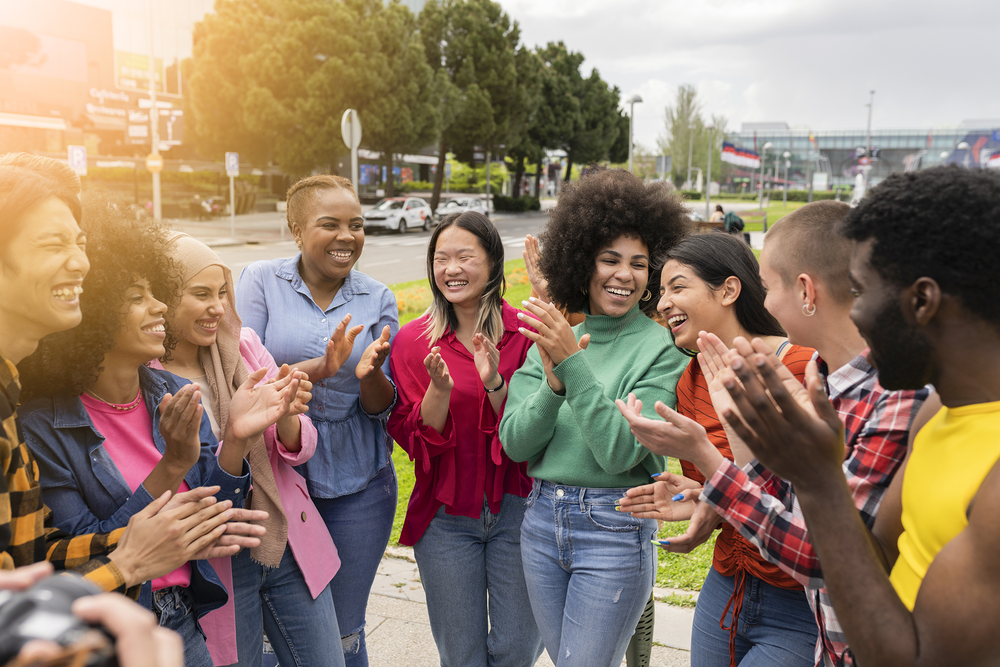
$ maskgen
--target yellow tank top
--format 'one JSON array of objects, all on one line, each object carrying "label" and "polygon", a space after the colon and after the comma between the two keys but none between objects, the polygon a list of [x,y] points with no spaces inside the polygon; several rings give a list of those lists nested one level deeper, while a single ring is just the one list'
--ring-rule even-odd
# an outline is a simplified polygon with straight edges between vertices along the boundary
[{"label": "yellow tank top", "polygon": [[902,523],[904,531],[898,541],[899,557],[892,570],[890,579],[897,593],[909,610],[913,609],[919,588],[930,564],[942,548],[968,525],[966,511],[987,475],[1000,458],[1000,401],[950,409],[942,408],[921,430],[914,440],[913,449],[905,470],[902,491]]}]

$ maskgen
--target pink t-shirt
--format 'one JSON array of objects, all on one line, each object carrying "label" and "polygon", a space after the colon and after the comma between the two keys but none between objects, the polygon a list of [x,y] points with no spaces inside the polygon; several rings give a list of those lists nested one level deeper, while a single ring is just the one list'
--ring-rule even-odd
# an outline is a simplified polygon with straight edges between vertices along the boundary
[{"label": "pink t-shirt", "polygon": [[[152,438],[153,423],[144,401],[140,401],[138,406],[129,410],[119,410],[84,393],[81,399],[97,431],[105,437],[103,445],[133,492],[140,486],[162,457]],[[187,562],[175,570],[152,581],[152,589],[157,590],[174,586],[190,586],[191,568]],[[191,489],[183,480],[178,491],[183,492]]]}]

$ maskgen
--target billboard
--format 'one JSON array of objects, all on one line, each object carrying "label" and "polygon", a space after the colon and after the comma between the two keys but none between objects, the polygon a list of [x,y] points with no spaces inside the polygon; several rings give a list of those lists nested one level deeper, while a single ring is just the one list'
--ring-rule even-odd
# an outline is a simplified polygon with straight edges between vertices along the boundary
[{"label": "billboard", "polygon": [[[149,58],[150,56],[115,50],[115,80],[118,87],[145,90],[149,90],[150,85]],[[163,60],[159,58],[154,58],[154,76],[156,84],[156,90],[160,92],[164,91],[163,84],[165,79],[164,74]]]}]

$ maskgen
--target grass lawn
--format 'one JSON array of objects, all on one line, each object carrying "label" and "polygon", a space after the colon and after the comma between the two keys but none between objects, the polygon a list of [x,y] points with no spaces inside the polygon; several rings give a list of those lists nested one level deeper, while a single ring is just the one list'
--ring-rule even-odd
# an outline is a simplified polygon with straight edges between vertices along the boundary
[{"label": "grass lawn", "polygon": [[[783,206],[780,201],[769,206],[764,209],[767,213],[767,219],[769,226],[774,224],[776,221],[795,210],[805,205],[805,202],[788,202],[788,206]],[[747,221],[744,231],[763,231],[761,222],[752,222],[744,216],[747,214],[756,212],[759,209],[755,208],[751,210],[737,212]]]},{"label": "grass lawn", "polygon": [[[694,590],[699,590],[711,564],[714,539],[696,549],[690,554],[675,554],[659,550],[657,586]],[[396,294],[400,310],[400,325],[411,321],[422,314],[431,301],[431,294],[426,279],[391,285],[390,289]],[[392,535],[390,539],[390,544],[397,544],[409,499],[415,480],[413,464],[403,450],[394,447],[393,460],[398,475],[399,493]],[[512,260],[505,263],[505,272],[508,282],[508,289],[505,298],[511,305],[517,306],[531,293],[523,260]],[[666,524],[659,534],[661,540],[686,532],[687,521],[673,524]],[[669,466],[671,472],[681,473],[679,463],[672,459]],[[785,213],[792,210],[791,205]]]}]

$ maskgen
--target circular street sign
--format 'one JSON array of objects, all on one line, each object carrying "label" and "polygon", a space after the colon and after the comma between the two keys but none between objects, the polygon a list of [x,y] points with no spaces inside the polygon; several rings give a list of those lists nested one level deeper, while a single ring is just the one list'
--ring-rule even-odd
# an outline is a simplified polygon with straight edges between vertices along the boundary
[{"label": "circular street sign", "polygon": [[155,152],[148,155],[146,159],[146,169],[151,173],[159,173],[163,170],[164,162],[163,157],[158,153]]},{"label": "circular street sign", "polygon": [[362,129],[358,114],[354,109],[347,109],[344,113],[341,124],[342,137],[347,147],[351,150],[356,150],[360,146],[362,135]]}]

